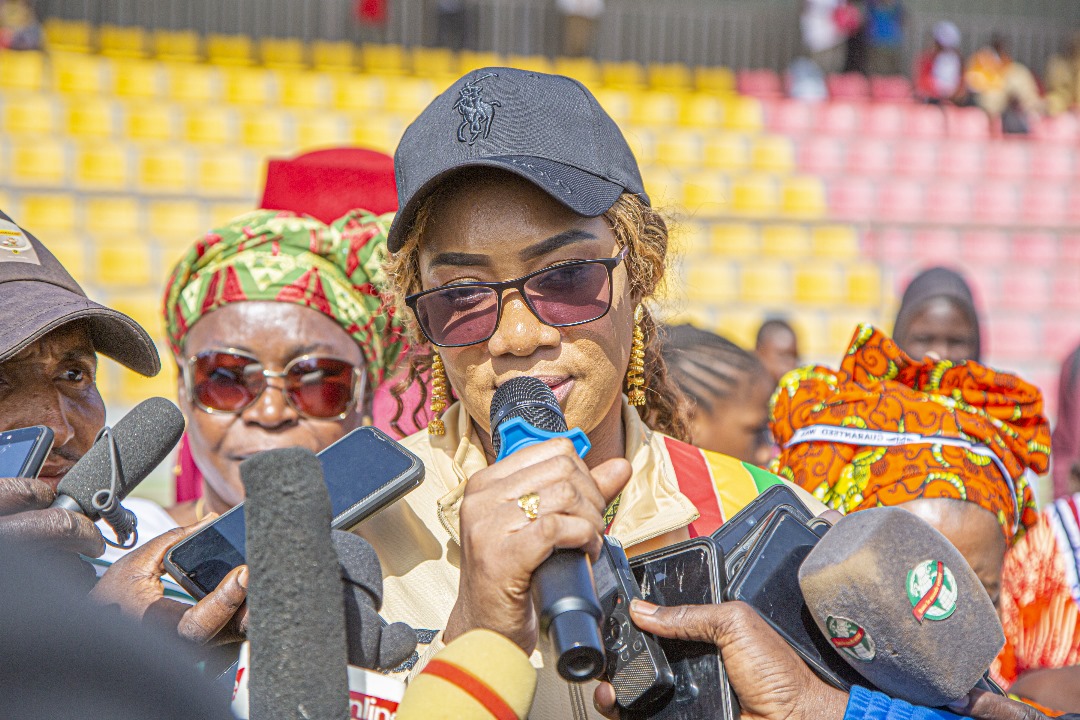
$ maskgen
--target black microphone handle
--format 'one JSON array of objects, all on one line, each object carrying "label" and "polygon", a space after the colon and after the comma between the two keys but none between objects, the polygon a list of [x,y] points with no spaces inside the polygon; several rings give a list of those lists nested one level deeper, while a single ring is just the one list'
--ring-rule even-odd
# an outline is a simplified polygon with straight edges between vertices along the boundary
[{"label": "black microphone handle", "polygon": [[535,606],[539,617],[541,631],[547,634],[557,658],[556,667],[561,677],[572,682],[583,682],[599,677],[604,668],[605,654],[598,627],[604,616],[594,591],[588,559],[582,550],[555,550],[534,572],[531,589]]}]

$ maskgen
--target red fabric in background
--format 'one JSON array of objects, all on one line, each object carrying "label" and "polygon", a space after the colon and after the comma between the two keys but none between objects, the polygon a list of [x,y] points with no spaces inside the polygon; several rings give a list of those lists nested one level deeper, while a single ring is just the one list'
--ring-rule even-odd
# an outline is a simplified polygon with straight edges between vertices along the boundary
[{"label": "red fabric in background", "polygon": [[386,154],[361,148],[334,148],[314,151],[287,160],[271,160],[268,167],[266,183],[260,208],[291,211],[309,215],[325,223],[330,223],[355,208],[363,208],[376,214],[397,211],[397,197],[392,158]]},{"label": "red fabric in background", "polygon": [[357,16],[360,21],[367,24],[380,25],[386,23],[387,13],[387,0],[358,0],[356,7]]}]

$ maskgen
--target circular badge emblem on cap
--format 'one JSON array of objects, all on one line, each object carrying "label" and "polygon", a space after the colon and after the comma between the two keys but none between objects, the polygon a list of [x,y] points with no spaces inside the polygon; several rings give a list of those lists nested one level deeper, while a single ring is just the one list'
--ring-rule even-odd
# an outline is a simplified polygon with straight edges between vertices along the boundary
[{"label": "circular badge emblem on cap", "polygon": [[25,236],[18,232],[14,233],[0,232],[0,248],[9,251],[17,253],[30,249],[31,246],[29,241]]},{"label": "circular badge emblem on cap", "polygon": [[955,577],[941,560],[925,560],[908,571],[906,585],[908,597],[913,609],[913,615],[920,623],[924,620],[938,621],[947,619],[955,612],[957,600],[957,587]]},{"label": "circular badge emblem on cap", "polygon": [[827,633],[833,646],[840,652],[852,659],[863,662],[870,662],[876,657],[876,647],[872,638],[860,625],[849,619],[838,616],[828,616],[826,622]]}]

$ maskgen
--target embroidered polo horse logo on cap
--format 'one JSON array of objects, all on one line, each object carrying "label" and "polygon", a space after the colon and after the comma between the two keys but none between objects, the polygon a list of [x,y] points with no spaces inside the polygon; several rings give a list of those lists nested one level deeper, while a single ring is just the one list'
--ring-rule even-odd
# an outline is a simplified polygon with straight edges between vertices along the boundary
[{"label": "embroidered polo horse logo on cap", "polygon": [[483,88],[479,87],[478,83],[490,77],[498,77],[497,73],[489,73],[467,83],[460,89],[460,97],[453,107],[462,115],[462,122],[458,129],[457,136],[459,141],[472,145],[481,137],[485,138],[489,135],[496,107],[502,107],[497,100],[488,101],[483,98]]}]

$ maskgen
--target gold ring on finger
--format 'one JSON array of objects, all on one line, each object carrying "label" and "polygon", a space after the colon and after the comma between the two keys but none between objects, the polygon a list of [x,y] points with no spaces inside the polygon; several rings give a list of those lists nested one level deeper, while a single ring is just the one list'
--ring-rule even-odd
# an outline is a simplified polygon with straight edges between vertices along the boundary
[{"label": "gold ring on finger", "polygon": [[530,521],[536,520],[539,514],[540,496],[534,492],[529,492],[519,497],[517,503]]}]

